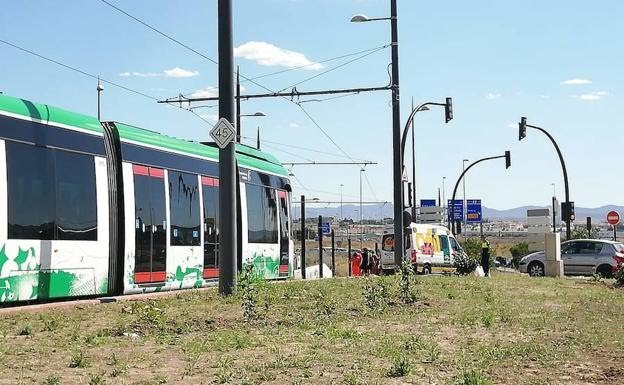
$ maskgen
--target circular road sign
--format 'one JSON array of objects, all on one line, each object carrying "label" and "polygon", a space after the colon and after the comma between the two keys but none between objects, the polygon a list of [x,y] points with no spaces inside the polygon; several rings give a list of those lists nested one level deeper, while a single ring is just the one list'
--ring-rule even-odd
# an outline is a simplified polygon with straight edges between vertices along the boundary
[{"label": "circular road sign", "polygon": [[610,211],[607,215],[607,222],[611,225],[615,225],[619,224],[620,220],[620,216],[618,212],[614,211]]}]

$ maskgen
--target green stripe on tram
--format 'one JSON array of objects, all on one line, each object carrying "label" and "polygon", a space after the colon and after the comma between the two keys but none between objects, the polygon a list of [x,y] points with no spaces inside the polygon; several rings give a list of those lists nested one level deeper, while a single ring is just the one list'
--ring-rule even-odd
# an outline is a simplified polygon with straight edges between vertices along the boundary
[{"label": "green stripe on tram", "polygon": [[[102,134],[102,128],[97,119],[90,116],[72,112],[44,104],[34,103],[29,101],[0,94],[0,110],[32,118],[47,123],[55,123],[80,128]],[[218,149],[195,142],[180,139],[126,124],[116,122],[121,138],[148,145],[156,146],[165,149],[218,160]],[[288,175],[287,171],[273,155],[264,152],[247,146],[237,145],[237,159],[240,166],[253,168],[284,176]]]}]

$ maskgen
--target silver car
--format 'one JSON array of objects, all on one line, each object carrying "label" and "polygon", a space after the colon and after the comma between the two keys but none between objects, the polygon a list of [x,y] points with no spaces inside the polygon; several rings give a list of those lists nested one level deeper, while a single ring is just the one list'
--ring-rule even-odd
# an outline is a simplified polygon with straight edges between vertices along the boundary
[{"label": "silver car", "polygon": [[[624,244],[619,242],[587,239],[581,239],[566,241],[561,243],[561,255],[565,275],[590,275],[596,273],[601,275],[607,278],[611,277],[617,265],[624,262]],[[519,264],[519,270],[523,273],[527,273],[531,276],[544,276],[544,265],[545,255],[543,251],[530,254],[522,258]]]}]

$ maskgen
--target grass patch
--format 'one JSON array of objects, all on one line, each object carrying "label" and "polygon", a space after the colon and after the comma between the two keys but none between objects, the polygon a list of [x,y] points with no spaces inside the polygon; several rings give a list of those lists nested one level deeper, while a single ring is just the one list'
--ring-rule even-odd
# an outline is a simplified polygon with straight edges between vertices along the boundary
[{"label": "grass patch", "polygon": [[593,282],[565,279],[533,279],[518,275],[494,275],[491,279],[451,276],[416,277],[398,274],[394,276],[313,281],[290,281],[273,284],[250,282],[253,289],[245,296],[222,297],[214,290],[192,290],[157,299],[27,313],[3,314],[0,375],[9,383],[63,384],[92,383],[162,384],[168,382],[201,383],[209,378],[211,383],[360,384],[427,381],[442,384],[537,383],[602,383],[606,377],[614,384],[624,378],[614,363],[621,361],[621,353],[624,348],[624,330],[612,326],[624,324],[624,290],[612,288],[611,281]]}]

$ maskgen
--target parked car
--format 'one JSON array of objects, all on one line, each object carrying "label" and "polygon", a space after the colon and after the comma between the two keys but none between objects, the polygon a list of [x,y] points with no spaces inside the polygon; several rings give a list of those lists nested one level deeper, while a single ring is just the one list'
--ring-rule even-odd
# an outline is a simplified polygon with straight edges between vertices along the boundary
[{"label": "parked car", "polygon": [[[561,255],[565,275],[590,275],[595,273],[600,274],[606,278],[610,278],[618,265],[624,263],[624,244],[612,241],[584,239],[566,241],[561,243]],[[544,276],[544,266],[545,254],[543,250],[526,256],[521,259],[519,265],[520,272],[527,273],[531,276]]]}]

